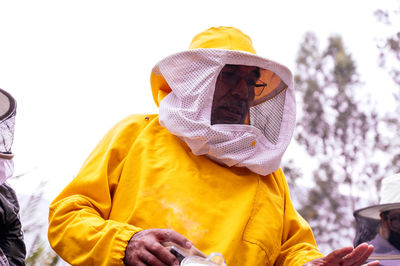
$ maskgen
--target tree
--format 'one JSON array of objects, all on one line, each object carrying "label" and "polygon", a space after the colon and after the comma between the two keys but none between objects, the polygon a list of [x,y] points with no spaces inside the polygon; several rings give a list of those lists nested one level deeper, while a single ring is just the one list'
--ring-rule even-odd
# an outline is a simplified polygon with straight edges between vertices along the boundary
[{"label": "tree", "polygon": [[[47,235],[44,229],[48,227],[43,220],[43,204],[48,209],[47,201],[44,199],[43,194],[46,184],[42,181],[32,194],[22,202],[20,212],[21,220],[23,227],[25,242],[27,246],[26,265],[29,266],[51,266],[59,264],[60,259],[56,253],[52,251],[48,243]],[[23,178],[30,177],[28,173],[14,177],[17,178]]]},{"label": "tree", "polygon": [[[400,87],[400,64],[399,66],[400,58],[400,32],[398,23],[394,27],[394,32],[391,36],[387,37],[383,40],[380,40],[380,43],[378,43],[378,47],[380,51],[379,59],[379,63],[381,67],[387,69],[394,82]],[[379,21],[387,25],[392,27],[393,21],[400,19],[400,0],[398,3],[398,9],[392,12],[380,9],[375,12],[375,15]]]},{"label": "tree", "polygon": [[[346,50],[340,36],[333,36],[328,39],[327,47],[321,53],[316,36],[312,33],[307,33],[301,43],[296,62],[296,71],[295,80],[301,113],[298,119],[297,132],[295,136],[296,142],[303,147],[312,158],[307,161],[312,162],[312,179],[315,185],[308,192],[308,198],[300,200],[301,207],[299,211],[312,227],[318,244],[322,250],[329,250],[345,244],[351,244],[354,236],[354,219],[352,215],[358,202],[367,194],[377,195],[376,190],[376,180],[380,179],[382,174],[378,159],[370,154],[377,147],[378,131],[378,117],[368,101],[368,94],[362,90],[363,85],[358,76],[356,64],[351,55]],[[368,203],[377,202],[377,198],[370,198]]]},{"label": "tree", "polygon": [[380,52],[378,61],[381,68],[386,69],[393,80],[395,85],[398,87],[398,91],[393,93],[393,95],[397,103],[396,109],[385,116],[384,121],[386,122],[385,129],[386,134],[385,137],[380,139],[380,148],[387,153],[392,155],[388,162],[389,162],[386,169],[390,172],[394,172],[396,173],[400,172],[400,142],[398,137],[400,134],[400,61],[400,2],[399,0],[397,9],[392,12],[379,9],[374,13],[378,20],[386,25],[391,29],[393,29],[393,33],[389,36],[379,41],[378,46]]}]

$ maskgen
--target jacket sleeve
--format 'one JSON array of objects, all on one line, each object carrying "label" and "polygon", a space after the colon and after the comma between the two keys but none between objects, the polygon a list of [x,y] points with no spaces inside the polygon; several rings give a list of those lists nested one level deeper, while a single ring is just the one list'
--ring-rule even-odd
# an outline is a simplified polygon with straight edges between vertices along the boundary
[{"label": "jacket sleeve", "polygon": [[302,265],[307,262],[325,256],[319,252],[313,234],[309,225],[308,224],[293,207],[290,197],[289,190],[285,177],[281,169],[277,174],[282,184],[284,184],[285,206],[283,221],[283,230],[281,242],[281,250],[276,265]]},{"label": "jacket sleeve", "polygon": [[87,159],[78,174],[71,182],[50,205],[48,239],[53,249],[66,261],[73,265],[123,265],[126,247],[132,235],[142,229],[132,225],[108,219],[111,210],[113,194],[117,187],[119,178],[124,164],[126,155],[135,138],[136,133],[139,129],[137,124],[132,123],[132,117],[124,120],[110,130]]},{"label": "jacket sleeve", "polygon": [[23,237],[21,222],[19,216],[19,206],[16,194],[12,188],[6,184],[0,185],[0,248],[3,252],[7,259],[10,265],[25,265],[25,260],[26,250],[24,242]]}]

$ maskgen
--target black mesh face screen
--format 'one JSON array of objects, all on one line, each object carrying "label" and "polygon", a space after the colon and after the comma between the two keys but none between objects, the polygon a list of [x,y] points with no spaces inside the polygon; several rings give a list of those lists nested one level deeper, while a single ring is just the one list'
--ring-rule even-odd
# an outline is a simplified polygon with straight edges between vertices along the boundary
[{"label": "black mesh face screen", "polygon": [[353,243],[354,247],[362,243],[367,242],[373,239],[377,235],[379,228],[380,224],[380,220],[372,219],[363,217],[356,215],[355,214],[356,226],[356,234]]},{"label": "black mesh face screen", "polygon": [[277,144],[281,126],[283,114],[283,110],[285,101],[285,95],[284,91],[274,97],[250,108],[250,124],[256,127],[261,130],[265,137],[273,144]]},{"label": "black mesh face screen", "polygon": [[211,113],[211,124],[249,124],[259,129],[271,143],[277,144],[279,137],[285,103],[285,98],[287,86],[277,74],[269,70],[260,68],[255,66],[239,65],[225,65],[220,72],[216,82]]},{"label": "black mesh face screen", "polygon": [[255,66],[239,65],[234,65],[228,64],[223,67],[218,76],[216,83],[211,112],[211,124],[248,124],[249,107],[253,104],[255,97],[256,89],[263,89],[264,86],[258,83],[260,75],[260,68]]},{"label": "black mesh face screen", "polygon": [[15,121],[16,109],[16,103],[13,97],[8,93],[1,89],[0,90],[0,153],[11,153],[11,147],[13,142],[14,132]]}]

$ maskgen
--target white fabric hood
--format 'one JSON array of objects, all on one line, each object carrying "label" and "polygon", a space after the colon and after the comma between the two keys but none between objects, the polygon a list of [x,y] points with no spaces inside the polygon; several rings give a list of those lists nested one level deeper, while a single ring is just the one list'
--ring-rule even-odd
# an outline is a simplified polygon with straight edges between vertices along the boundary
[{"label": "white fabric hood", "polygon": [[[205,155],[215,161],[230,166],[246,167],[257,174],[264,175],[270,174],[278,169],[283,155],[292,137],[295,124],[295,115],[296,109],[292,75],[289,69],[277,63],[253,54],[245,52],[221,49],[194,49],[172,55],[159,62],[151,71],[155,74],[161,76],[165,79],[172,91],[160,102],[159,111],[159,118],[160,124],[185,142],[195,155]],[[250,107],[250,124],[219,124],[211,125],[211,110],[217,78],[221,70],[227,64],[238,65],[255,66],[268,71],[279,77],[282,84],[285,84],[285,89],[277,95],[258,105]]]}]

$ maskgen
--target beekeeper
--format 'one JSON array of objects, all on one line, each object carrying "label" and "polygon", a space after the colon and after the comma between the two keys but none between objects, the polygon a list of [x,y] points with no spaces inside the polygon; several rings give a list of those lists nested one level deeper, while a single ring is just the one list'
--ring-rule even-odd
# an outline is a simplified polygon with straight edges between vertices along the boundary
[{"label": "beekeeper", "polygon": [[[356,245],[362,241],[367,241],[374,246],[374,251],[371,255],[370,259],[379,259],[381,265],[390,266],[396,266],[400,265],[400,180],[400,172],[382,179],[380,193],[380,200],[379,204],[369,206],[355,211],[354,213],[357,223],[357,232],[355,240]],[[368,227],[362,225],[369,224],[373,225]]]},{"label": "beekeeper", "polygon": [[356,248],[343,248],[325,257],[317,249],[313,235],[308,224],[295,210],[290,200],[288,186],[280,166],[281,158],[291,139],[295,123],[295,102],[292,74],[285,66],[256,55],[249,37],[235,28],[220,27],[209,29],[194,37],[189,50],[174,54],[160,61],[151,72],[151,86],[154,99],[159,108],[159,115],[131,115],[112,128],[87,159],[77,176],[50,205],[48,237],[52,247],[63,259],[74,265],[175,265],[179,262],[164,246],[164,242],[172,242],[187,248],[195,247],[207,254],[218,252],[224,256],[227,265],[301,265],[309,261],[313,265],[340,265],[361,264],[374,249],[366,243]]},{"label": "beekeeper", "polygon": [[26,249],[23,237],[22,227],[19,215],[19,204],[17,196],[14,190],[7,182],[8,179],[13,176],[14,170],[14,166],[13,159],[14,155],[11,149],[14,138],[14,130],[16,111],[16,100],[6,91],[0,88],[0,266],[17,265],[25,265],[25,261]]}]

